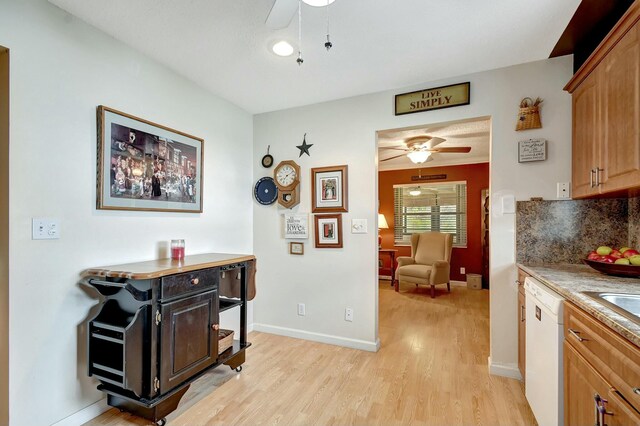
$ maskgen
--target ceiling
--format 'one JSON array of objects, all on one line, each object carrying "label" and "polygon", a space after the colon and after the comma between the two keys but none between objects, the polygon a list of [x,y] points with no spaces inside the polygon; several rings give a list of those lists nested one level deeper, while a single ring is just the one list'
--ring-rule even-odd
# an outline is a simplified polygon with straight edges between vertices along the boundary
[{"label": "ceiling", "polygon": [[268,50],[272,43],[283,38],[297,45],[297,19],[293,19],[286,29],[272,31],[264,23],[275,0],[48,0],[52,3],[162,63],[201,86],[252,113],[259,113],[404,87],[430,81],[547,58],[581,0],[456,0],[436,1],[414,0],[336,0],[330,7],[330,24],[333,47],[328,53],[325,49],[326,9],[303,5],[303,66],[296,65],[295,55],[284,58],[275,55]]},{"label": "ceiling", "polygon": [[[490,158],[490,118],[478,118],[475,119],[400,129],[383,130],[378,132],[378,167],[379,171],[419,168],[425,168],[489,162]],[[437,145],[437,148],[462,147],[471,147],[471,151],[467,153],[431,153],[432,160],[421,164],[414,164],[399,148],[404,148],[406,139],[418,136],[442,137],[445,141]],[[384,160],[398,156],[399,157],[384,161]]]}]

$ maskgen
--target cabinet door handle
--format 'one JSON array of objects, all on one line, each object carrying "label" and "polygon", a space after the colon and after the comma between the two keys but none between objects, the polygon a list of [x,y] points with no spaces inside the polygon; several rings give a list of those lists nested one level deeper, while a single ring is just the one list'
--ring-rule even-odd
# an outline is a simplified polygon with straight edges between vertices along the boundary
[{"label": "cabinet door handle", "polygon": [[525,322],[525,306],[523,305],[520,306],[521,322]]},{"label": "cabinet door handle", "polygon": [[594,179],[595,169],[591,169],[590,172],[590,187],[593,188],[595,187]]},{"label": "cabinet door handle", "polygon": [[211,329],[215,330],[219,330],[219,324],[212,324],[211,327]]},{"label": "cabinet door handle", "polygon": [[631,390],[635,393],[635,394],[640,395],[640,388],[636,387]]},{"label": "cabinet door handle", "polygon": [[580,342],[587,341],[588,339],[583,338],[579,335],[580,333],[580,332],[569,328],[568,331],[568,332]]},{"label": "cabinet door handle", "polygon": [[603,171],[604,171],[604,169],[600,169],[599,167],[595,169],[596,176],[596,180],[595,185],[597,186],[601,185],[600,178],[600,172]]},{"label": "cabinet door handle", "polygon": [[199,283],[199,278],[192,278],[190,281],[192,285],[198,285]]}]

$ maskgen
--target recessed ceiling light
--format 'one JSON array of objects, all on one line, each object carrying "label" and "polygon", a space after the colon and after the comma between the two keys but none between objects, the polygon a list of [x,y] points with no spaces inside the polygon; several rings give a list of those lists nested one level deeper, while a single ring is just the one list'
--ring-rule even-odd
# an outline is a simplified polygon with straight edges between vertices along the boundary
[{"label": "recessed ceiling light", "polygon": [[305,3],[311,6],[318,7],[322,7],[332,3],[336,0],[301,0]]},{"label": "recessed ceiling light", "polygon": [[279,41],[272,46],[272,50],[276,55],[284,57],[290,56],[293,52],[294,50],[292,45],[286,41]]}]

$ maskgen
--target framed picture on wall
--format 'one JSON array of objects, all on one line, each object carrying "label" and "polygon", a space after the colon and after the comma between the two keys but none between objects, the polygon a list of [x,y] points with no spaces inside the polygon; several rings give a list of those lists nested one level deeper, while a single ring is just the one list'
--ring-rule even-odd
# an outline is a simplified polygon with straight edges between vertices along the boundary
[{"label": "framed picture on wall", "polygon": [[98,148],[97,208],[109,210],[131,210],[202,213],[203,144],[204,140],[170,128],[100,105],[97,110]]},{"label": "framed picture on wall", "polygon": [[289,254],[296,255],[303,255],[304,253],[304,244],[301,242],[290,242],[289,245]]},{"label": "framed picture on wall", "polygon": [[342,235],[342,214],[319,214],[314,216],[315,222],[315,248],[343,248]]},{"label": "framed picture on wall", "polygon": [[309,216],[308,214],[284,214],[284,235],[285,239],[307,239],[309,236],[309,232],[308,228]]},{"label": "framed picture on wall", "polygon": [[334,166],[317,168],[311,168],[312,188],[312,212],[348,212],[348,178],[347,173],[348,169],[347,165]]}]

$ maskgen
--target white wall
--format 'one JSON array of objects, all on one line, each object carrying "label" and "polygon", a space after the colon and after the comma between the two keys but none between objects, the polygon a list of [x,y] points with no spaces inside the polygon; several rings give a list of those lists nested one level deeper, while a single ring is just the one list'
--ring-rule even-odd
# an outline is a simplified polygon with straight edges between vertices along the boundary
[{"label": "white wall", "polygon": [[[84,342],[78,340],[89,309],[97,301],[77,286],[80,271],[89,267],[157,258],[159,243],[177,237],[186,239],[187,253],[218,252],[252,253],[252,212],[251,189],[252,116],[233,105],[216,97],[115,40],[77,20],[43,0],[0,0],[0,44],[11,49],[10,263],[10,417],[12,425],[48,425],[72,414],[104,397],[95,388],[97,382],[87,377]],[[96,107],[100,103],[165,125],[204,138],[204,214],[100,211],[95,209],[96,183]],[[31,217],[48,216],[60,218],[62,238],[54,241],[31,241]]]},{"label": "white wall", "polygon": [[[285,159],[295,159],[302,168],[301,204],[293,210],[310,212],[310,167],[345,164],[349,165],[349,212],[344,215],[344,249],[313,249],[313,239],[306,241],[304,257],[288,255],[286,242],[281,235],[281,211],[274,206],[261,206],[254,202],[254,250],[261,263],[258,274],[260,290],[255,306],[255,325],[257,329],[369,349],[375,348],[377,333],[377,236],[376,223],[377,215],[376,131],[483,116],[492,116],[491,189],[493,195],[511,191],[520,200],[532,196],[555,197],[556,181],[570,181],[570,139],[571,111],[570,96],[561,90],[572,75],[571,56],[426,83],[401,89],[258,115],[254,119],[254,179],[273,173],[258,165],[269,144],[276,163]],[[517,337],[514,239],[515,217],[497,215],[494,204],[491,225],[491,353],[494,373],[517,375]],[[396,117],[392,114],[394,94],[465,81],[471,81],[471,105]],[[526,96],[543,98],[542,119],[544,129],[515,132],[519,101]],[[548,161],[521,165],[517,161],[517,141],[541,136],[549,140]],[[349,225],[352,218],[368,218],[369,233],[365,235],[350,234]],[[306,131],[308,143],[313,143],[310,157],[299,158],[296,147]],[[346,305],[355,308],[355,318],[352,324],[343,320]],[[297,302],[306,302],[307,316],[297,316]]]}]

